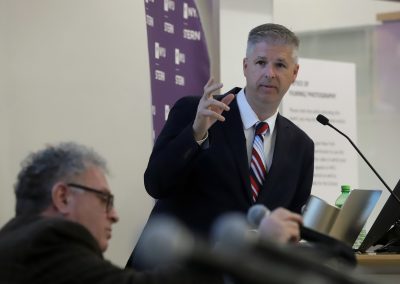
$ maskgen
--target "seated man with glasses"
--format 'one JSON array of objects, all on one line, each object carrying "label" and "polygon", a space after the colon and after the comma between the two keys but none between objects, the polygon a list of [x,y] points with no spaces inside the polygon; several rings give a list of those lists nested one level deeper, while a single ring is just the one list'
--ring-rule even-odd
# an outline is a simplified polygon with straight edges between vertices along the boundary
[{"label": "seated man with glasses", "polygon": [[118,221],[118,215],[113,205],[114,199],[106,178],[107,169],[105,160],[92,150],[84,146],[73,143],[62,143],[56,146],[49,146],[42,150],[32,154],[24,161],[15,186],[16,202],[16,216],[0,230],[0,283],[14,284],[19,283],[72,283],[195,283],[207,283],[219,281],[219,277],[206,274],[196,275],[193,271],[176,269],[166,272],[139,273],[129,269],[123,270],[104,260],[102,254],[107,248],[112,232],[112,225]]}]

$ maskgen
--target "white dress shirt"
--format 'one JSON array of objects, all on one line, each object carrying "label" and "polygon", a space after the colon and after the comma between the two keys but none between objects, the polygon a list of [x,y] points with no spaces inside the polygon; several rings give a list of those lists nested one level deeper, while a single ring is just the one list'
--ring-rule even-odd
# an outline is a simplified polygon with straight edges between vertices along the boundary
[{"label": "white dress shirt", "polygon": [[[250,166],[251,154],[255,132],[255,127],[252,127],[260,120],[249,104],[246,98],[244,88],[237,94],[237,101],[243,125],[244,133],[245,134],[248,160],[249,168]],[[272,164],[272,160],[273,156],[276,137],[275,125],[278,112],[277,109],[274,114],[270,117],[263,121],[269,124],[269,129],[264,137],[264,154],[265,160],[267,167],[267,173],[270,168]]]}]

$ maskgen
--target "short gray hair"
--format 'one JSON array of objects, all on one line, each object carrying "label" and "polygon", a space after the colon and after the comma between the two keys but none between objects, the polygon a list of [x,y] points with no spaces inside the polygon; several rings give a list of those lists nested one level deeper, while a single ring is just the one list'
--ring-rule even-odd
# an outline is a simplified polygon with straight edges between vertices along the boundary
[{"label": "short gray hair", "polygon": [[293,58],[297,63],[297,54],[299,47],[300,42],[297,36],[290,30],[282,25],[272,23],[268,23],[256,27],[252,29],[249,33],[247,43],[246,56],[248,56],[252,51],[254,47],[257,43],[264,42],[280,45],[289,45],[293,47]]},{"label": "short gray hair", "polygon": [[52,146],[50,145],[39,151],[30,154],[21,164],[22,168],[18,175],[15,186],[16,202],[16,215],[29,214],[39,214],[51,205],[51,190],[55,183],[62,181],[68,182],[75,177],[85,172],[89,167],[94,166],[104,171],[108,175],[108,171],[105,159],[103,158],[92,149],[82,145],[72,142],[66,142]]}]

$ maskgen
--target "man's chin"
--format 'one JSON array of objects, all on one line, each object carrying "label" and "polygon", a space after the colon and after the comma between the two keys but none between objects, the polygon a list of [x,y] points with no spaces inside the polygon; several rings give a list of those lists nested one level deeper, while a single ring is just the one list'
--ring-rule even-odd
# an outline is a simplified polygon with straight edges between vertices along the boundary
[{"label": "man's chin", "polygon": [[100,246],[100,248],[103,253],[107,250],[108,246],[108,242],[107,244]]},{"label": "man's chin", "polygon": [[99,246],[101,251],[104,253],[107,249],[109,244],[108,240],[103,240],[99,242]]}]

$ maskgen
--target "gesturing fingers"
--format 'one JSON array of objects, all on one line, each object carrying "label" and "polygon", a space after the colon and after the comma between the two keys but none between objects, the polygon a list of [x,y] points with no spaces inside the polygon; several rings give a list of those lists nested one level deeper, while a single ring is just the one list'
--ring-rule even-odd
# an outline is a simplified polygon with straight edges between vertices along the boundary
[{"label": "gesturing fingers", "polygon": [[206,108],[207,109],[200,109],[198,113],[203,116],[206,117],[212,118],[219,121],[225,121],[225,117],[223,116],[219,113]]},{"label": "gesturing fingers", "polygon": [[224,103],[213,98],[209,98],[203,102],[203,107],[219,113],[219,114],[223,112],[224,111],[229,111],[229,106]]},{"label": "gesturing fingers", "polygon": [[208,130],[216,121],[225,121],[225,117],[221,115],[225,111],[229,111],[229,105],[234,98],[234,94],[230,94],[224,97],[221,101],[214,99],[213,93],[224,86],[220,83],[214,83],[214,79],[210,78],[204,87],[204,91],[203,95],[200,100],[197,110],[196,116],[194,121],[193,126],[194,137],[197,141],[204,138]]},{"label": "gesturing fingers", "polygon": [[223,84],[221,83],[214,83],[214,79],[212,78],[211,77],[204,87],[203,99],[213,98],[212,97],[212,93],[223,87]]}]

